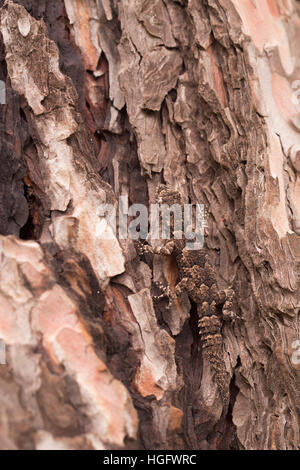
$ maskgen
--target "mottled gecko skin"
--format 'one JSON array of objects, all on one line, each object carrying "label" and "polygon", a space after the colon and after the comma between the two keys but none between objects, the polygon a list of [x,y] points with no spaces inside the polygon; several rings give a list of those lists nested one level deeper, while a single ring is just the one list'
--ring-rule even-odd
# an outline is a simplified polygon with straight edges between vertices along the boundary
[{"label": "mottled gecko skin", "polygon": [[209,257],[205,249],[195,252],[183,251],[181,259],[183,276],[175,288],[176,295],[180,295],[184,290],[189,297],[197,306],[199,332],[201,339],[203,356],[207,359],[215,374],[215,377],[223,402],[227,405],[229,401],[229,376],[227,372],[223,356],[224,354],[223,347],[222,328],[225,310],[227,316],[234,317],[232,299],[234,294],[231,288],[225,291],[219,291],[217,286],[215,273],[214,269],[209,262]]},{"label": "mottled gecko skin", "polygon": [[[226,369],[224,358],[222,331],[223,319],[235,319],[235,300],[234,291],[230,288],[225,291],[219,291],[217,285],[215,270],[209,262],[208,250],[205,248],[198,250],[187,250],[185,247],[185,241],[184,236],[180,239],[174,239],[174,234],[172,230],[172,220],[171,223],[171,239],[159,248],[145,247],[144,251],[162,255],[173,255],[177,262],[179,274],[179,281],[175,288],[175,295],[179,296],[185,291],[189,297],[197,306],[197,311],[199,319],[198,324],[202,345],[203,355],[208,361],[214,371],[215,377],[224,405],[227,406],[229,402],[229,376]],[[157,202],[161,204],[173,205],[182,203],[180,194],[164,185],[160,185],[157,191]],[[164,295],[172,296],[169,288],[164,288]]]}]

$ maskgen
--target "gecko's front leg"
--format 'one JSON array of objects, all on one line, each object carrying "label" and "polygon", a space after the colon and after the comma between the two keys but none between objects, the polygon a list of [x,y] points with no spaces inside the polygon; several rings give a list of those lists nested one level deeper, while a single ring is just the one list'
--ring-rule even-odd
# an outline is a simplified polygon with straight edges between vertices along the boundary
[{"label": "gecko's front leg", "polygon": [[169,256],[173,253],[175,246],[174,240],[171,240],[161,247],[158,247],[154,248],[154,254],[161,255]]},{"label": "gecko's front leg", "polygon": [[175,246],[175,244],[173,240],[168,241],[167,243],[162,246],[158,247],[153,247],[150,245],[146,245],[142,244],[139,240],[136,243],[137,250],[139,255],[141,256],[145,254],[152,254],[169,256],[173,253]]}]

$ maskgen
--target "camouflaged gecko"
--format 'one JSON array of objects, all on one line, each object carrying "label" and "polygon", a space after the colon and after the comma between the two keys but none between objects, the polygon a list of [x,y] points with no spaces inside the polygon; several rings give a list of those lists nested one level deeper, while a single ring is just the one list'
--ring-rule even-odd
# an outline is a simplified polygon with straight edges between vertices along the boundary
[{"label": "camouflaged gecko", "polygon": [[[222,328],[223,320],[236,318],[235,309],[235,297],[232,288],[222,291],[218,290],[215,271],[209,262],[208,250],[204,248],[197,250],[189,250],[185,248],[186,241],[183,233],[181,239],[175,239],[171,221],[171,238],[162,247],[154,248],[143,245],[142,251],[162,255],[171,255],[175,257],[178,266],[179,280],[175,288],[175,293],[171,291],[170,287],[158,286],[163,290],[163,294],[155,298],[159,299],[167,295],[172,303],[172,298],[186,292],[189,297],[197,306],[199,332],[201,338],[203,355],[208,361],[214,372],[220,394],[225,405],[229,403],[229,376],[227,372],[223,356],[223,347]],[[157,203],[170,205],[183,203],[180,194],[164,185],[160,185],[157,191]]]}]

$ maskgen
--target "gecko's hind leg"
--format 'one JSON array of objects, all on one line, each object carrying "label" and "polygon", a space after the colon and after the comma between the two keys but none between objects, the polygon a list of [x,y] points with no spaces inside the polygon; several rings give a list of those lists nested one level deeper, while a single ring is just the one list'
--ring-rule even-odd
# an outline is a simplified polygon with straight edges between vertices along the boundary
[{"label": "gecko's hind leg", "polygon": [[167,297],[169,302],[167,307],[165,308],[169,309],[173,304],[173,294],[170,287],[165,285],[158,281],[153,281],[154,285],[162,292],[160,295],[154,295],[153,298],[155,300],[160,300]]},{"label": "gecko's hind leg", "polygon": [[230,321],[234,323],[238,316],[237,310],[238,310],[236,298],[235,293],[232,287],[231,287],[225,290],[225,301],[222,309],[223,319],[226,321]]}]

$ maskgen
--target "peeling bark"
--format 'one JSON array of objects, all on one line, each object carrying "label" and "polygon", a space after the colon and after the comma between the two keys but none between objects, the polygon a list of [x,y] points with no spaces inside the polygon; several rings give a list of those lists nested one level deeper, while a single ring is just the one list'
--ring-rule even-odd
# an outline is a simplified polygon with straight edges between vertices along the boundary
[{"label": "peeling bark", "polygon": [[[300,291],[299,286],[299,181],[300,126],[296,87],[299,69],[299,4],[294,0],[142,0],[47,0],[0,1],[0,80],[6,81],[6,104],[1,104],[0,147],[0,339],[6,343],[6,365],[0,365],[1,408],[0,423],[0,448],[5,449],[299,449],[300,366],[295,359],[295,341],[299,340]],[[184,202],[203,203],[208,213],[206,243],[220,290],[233,286],[238,306],[237,321],[222,323],[225,368],[230,380],[230,404],[223,404],[212,369],[204,356],[197,323],[197,307],[187,296],[167,310],[167,299],[155,300],[155,281],[175,287],[179,270],[173,257],[139,255],[132,240],[118,239],[99,210],[101,203],[117,207],[119,195],[128,195],[129,203],[152,204],[161,181],[180,192]]]}]

